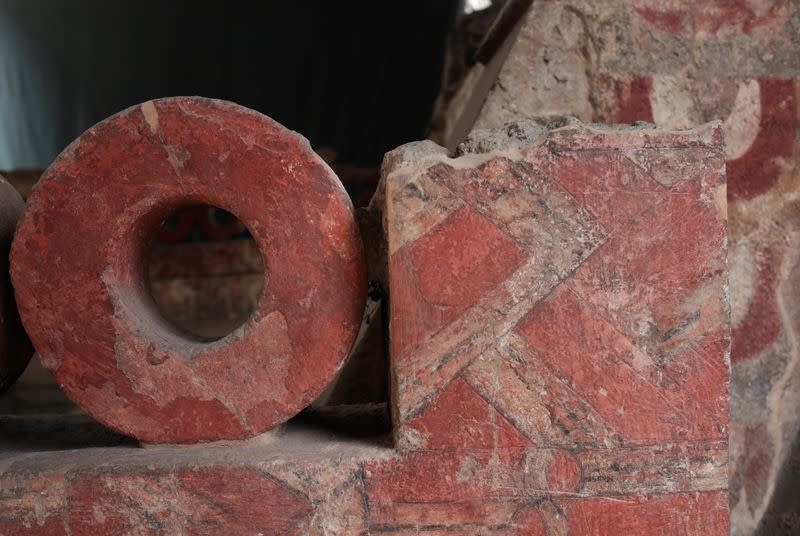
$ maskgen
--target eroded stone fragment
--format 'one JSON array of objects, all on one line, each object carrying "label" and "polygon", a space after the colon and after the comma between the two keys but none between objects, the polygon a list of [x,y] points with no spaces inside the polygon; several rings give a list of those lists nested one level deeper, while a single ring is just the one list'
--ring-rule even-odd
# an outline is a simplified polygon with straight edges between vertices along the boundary
[{"label": "eroded stone fragment", "polygon": [[[22,317],[41,358],[66,393],[88,413],[111,428],[144,441],[180,443],[249,437],[279,424],[307,406],[327,386],[344,361],[360,325],[366,292],[364,254],[351,204],[339,180],[301,137],[262,115],[231,103],[200,98],[170,98],[137,105],[93,126],[61,154],[39,182],[30,197],[12,251],[12,274]],[[189,337],[171,326],[156,312],[146,284],[146,248],[162,221],[181,206],[206,203],[233,212],[249,229],[264,259],[266,278],[257,309],[244,325],[219,341],[208,342]]]}]

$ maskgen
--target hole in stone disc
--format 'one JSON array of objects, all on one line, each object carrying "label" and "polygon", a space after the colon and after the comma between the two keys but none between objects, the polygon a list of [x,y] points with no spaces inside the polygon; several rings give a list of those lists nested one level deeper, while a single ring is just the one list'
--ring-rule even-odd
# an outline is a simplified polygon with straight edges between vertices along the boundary
[{"label": "hole in stone disc", "polygon": [[205,341],[217,340],[229,334],[246,322],[257,307],[265,281],[263,260],[257,245],[245,226],[236,216],[221,208],[208,205],[195,205],[182,208],[167,218],[157,231],[148,255],[148,279],[151,296],[164,318],[182,332]]}]

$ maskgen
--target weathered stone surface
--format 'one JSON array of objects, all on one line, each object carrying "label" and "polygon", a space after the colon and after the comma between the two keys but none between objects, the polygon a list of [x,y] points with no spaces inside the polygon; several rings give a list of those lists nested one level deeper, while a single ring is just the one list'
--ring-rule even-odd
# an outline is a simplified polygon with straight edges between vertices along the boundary
[{"label": "weathered stone surface", "polygon": [[[800,24],[800,10],[795,2],[780,0],[730,2],[718,0],[660,2],[655,0],[608,0],[601,2],[585,0],[553,0],[533,5],[516,36],[495,84],[478,116],[476,127],[487,128],[524,117],[547,117],[572,114],[584,120],[599,119],[598,112],[612,103],[598,93],[597,85],[608,75],[628,77],[677,76],[692,72],[714,77],[772,77],[790,79],[800,76],[796,37]],[[707,91],[689,93],[701,100],[718,98],[719,94]]]},{"label": "weathered stone surface", "polygon": [[[699,117],[722,117],[727,143],[726,152],[729,181],[728,196],[731,240],[729,257],[733,330],[732,359],[731,458],[731,502],[735,534],[753,534],[760,523],[781,524],[788,535],[800,529],[800,522],[763,518],[773,500],[787,501],[774,496],[776,482],[782,472],[792,470],[789,463],[800,425],[796,412],[800,399],[800,348],[798,344],[800,299],[794,291],[800,284],[800,178],[797,163],[797,81],[783,79],[700,76],[654,77],[645,79],[649,89],[638,97],[640,114],[650,114],[658,122],[689,126]],[[794,489],[783,489],[791,498],[797,495]],[[762,534],[774,534],[774,529],[761,529]]]},{"label": "weathered stone surface", "polygon": [[[546,133],[526,123],[473,134],[453,159],[429,150],[413,163],[398,153],[388,158],[400,164],[384,171],[385,221],[389,258],[391,341],[396,445],[411,454],[383,477],[390,503],[384,511],[397,513],[397,502],[473,501],[486,496],[525,496],[525,491],[635,493],[649,497],[635,507],[659,520],[604,525],[599,513],[608,507],[604,502],[583,501],[574,507],[592,520],[569,534],[620,533],[651,534],[662,521],[671,527],[666,533],[726,533],[729,335],[726,262],[725,162],[719,125],[681,133],[640,129],[607,129],[570,122]],[[599,463],[616,467],[633,466],[643,474],[661,473],[667,480],[658,484],[590,475],[603,469],[589,469],[596,448],[615,459]],[[676,444],[703,454],[713,476],[698,485],[701,470],[677,475],[669,454]],[[713,489],[716,507],[706,512],[705,497],[687,496],[685,506],[699,515],[661,512],[679,504],[649,496],[665,492],[696,491]],[[423,483],[414,479],[421,469],[436,476]],[[563,512],[571,507],[558,501],[552,508]]]},{"label": "weathered stone surface", "polygon": [[21,324],[15,301],[14,292],[8,275],[9,271],[8,257],[17,222],[24,208],[24,203],[19,193],[0,175],[0,395],[4,392],[24,371],[33,353],[33,348]]},{"label": "weathered stone surface", "polygon": [[[728,323],[725,284],[726,236],[724,166],[719,128],[684,134],[666,134],[649,130],[601,130],[572,124],[531,141],[527,147],[486,154],[468,154],[452,160],[436,156],[392,171],[386,179],[386,224],[390,259],[391,329],[400,445],[429,446],[420,420],[463,377],[478,390],[478,396],[493,402],[499,397],[522,399],[503,382],[491,388],[506,366],[520,368],[516,376],[545,374],[533,368],[543,365],[564,382],[595,418],[572,417],[590,433],[582,442],[651,443],[655,441],[721,439],[726,437]],[[557,422],[543,428],[540,423],[533,430],[563,444],[575,443]],[[508,418],[532,419],[509,410],[502,413]],[[463,392],[452,400],[465,401]]]},{"label": "weathered stone surface", "polygon": [[[334,536],[365,533],[369,520],[364,497],[362,465],[366,459],[374,463],[391,456],[392,451],[385,446],[352,439],[342,425],[334,435],[306,419],[282,431],[243,442],[212,446],[169,447],[99,446],[62,452],[40,451],[6,437],[0,446],[18,452],[4,453],[0,467],[0,533],[41,535],[140,534],[257,534],[272,535],[285,534]],[[375,432],[375,414],[367,412],[360,425]],[[6,424],[0,417],[0,428]]]},{"label": "weathered stone surface", "polygon": [[[800,248],[800,175],[798,171],[798,81],[800,77],[800,4],[789,0],[737,1],[583,0],[534,2],[476,122],[478,128],[492,128],[512,119],[574,115],[582,119],[608,123],[647,121],[668,129],[682,129],[716,119],[722,120],[726,150],[731,245],[729,258],[732,313],[731,503],[734,535],[754,534],[772,500],[776,479],[786,466],[800,431],[800,359],[798,301],[792,289],[800,287],[797,252]],[[760,533],[772,535],[777,525],[789,535],[800,531],[800,521],[787,510],[788,521],[776,519]],[[799,491],[787,488],[782,504],[792,504]],[[442,139],[449,147],[459,140]]]},{"label": "weathered stone surface", "polygon": [[477,135],[453,159],[429,144],[406,146],[386,156],[383,186],[377,198],[388,233],[394,426],[394,449],[384,405],[307,413],[260,437],[232,444],[138,448],[95,434],[92,447],[54,453],[53,438],[42,444],[14,439],[36,435],[22,427],[43,427],[45,423],[0,417],[0,447],[9,453],[0,461],[0,533],[88,535],[109,532],[213,534],[245,533],[329,535],[394,534],[553,536],[727,534],[727,318],[725,284],[725,217],[718,200],[724,181],[720,128],[710,127],[680,134],[651,130],[604,130],[572,123],[549,132],[530,124]]},{"label": "weathered stone surface", "polygon": [[[310,404],[333,378],[347,356],[361,322],[366,291],[364,255],[350,201],[336,177],[301,137],[262,115],[230,103],[199,98],[174,98],[143,103],[97,124],[65,150],[43,176],[30,196],[12,248],[12,275],[22,317],[42,361],[70,397],[95,418],[117,431],[150,442],[190,442],[249,437],[279,424]],[[204,203],[231,211],[248,227],[264,259],[266,279],[258,308],[245,325],[214,343],[193,339],[171,327],[156,311],[146,287],[146,247],[163,220],[180,207]]]},{"label": "weathered stone surface", "polygon": [[[4,435],[0,447],[7,450],[0,465],[0,533],[79,536],[102,533],[173,534],[289,534],[334,536],[372,534],[488,534],[513,535],[680,534],[680,527],[689,525],[713,535],[726,524],[725,449],[716,444],[703,447],[681,444],[620,450],[513,447],[492,450],[465,446],[454,449],[406,452],[390,449],[383,419],[371,408],[362,408],[349,415],[293,420],[283,429],[248,441],[212,446],[138,448],[103,439],[91,446],[60,452],[45,424],[27,425],[49,432],[47,448],[31,447],[32,443]],[[0,429],[7,429],[8,417],[0,417]],[[82,424],[71,419],[73,430]]]}]

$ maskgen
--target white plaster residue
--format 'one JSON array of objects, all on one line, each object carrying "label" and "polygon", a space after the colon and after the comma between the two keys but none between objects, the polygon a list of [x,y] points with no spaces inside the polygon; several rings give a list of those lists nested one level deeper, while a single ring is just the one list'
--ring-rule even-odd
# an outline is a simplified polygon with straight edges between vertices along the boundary
[{"label": "white plaster residue", "polygon": [[748,79],[740,82],[735,100],[730,115],[723,121],[723,128],[726,158],[730,160],[741,157],[751,146],[759,133],[759,127],[761,119],[761,104],[760,87],[757,80]]},{"label": "white plaster residue", "polygon": [[470,456],[465,457],[460,466],[458,472],[455,479],[459,482],[464,482],[472,479],[476,472],[478,468],[478,464],[476,460]]},{"label": "white plaster residue", "polygon": [[695,123],[691,116],[694,108],[694,100],[692,90],[684,75],[674,76],[654,76],[650,100],[654,121],[659,127],[671,130],[684,130],[692,127]]},{"label": "white plaster residue", "polygon": [[[692,79],[684,72],[676,76],[654,76],[650,100],[654,121],[659,127],[674,130],[684,130],[695,126],[700,122],[696,94],[697,90],[692,84]],[[726,158],[730,160],[741,157],[751,146],[759,133],[761,113],[760,87],[757,80],[747,79],[739,82],[735,99],[730,112],[723,122]]]},{"label": "white plaster residue", "polygon": [[150,128],[151,132],[155,134],[158,130],[159,126],[159,118],[158,113],[153,101],[147,101],[141,105],[141,110],[145,120]]},{"label": "white plaster residue", "polygon": [[755,283],[757,268],[757,261],[754,257],[750,246],[745,242],[733,242],[729,250],[728,258],[729,279],[736,284],[737,291],[730,294],[732,327],[738,326],[746,316],[755,291]]}]

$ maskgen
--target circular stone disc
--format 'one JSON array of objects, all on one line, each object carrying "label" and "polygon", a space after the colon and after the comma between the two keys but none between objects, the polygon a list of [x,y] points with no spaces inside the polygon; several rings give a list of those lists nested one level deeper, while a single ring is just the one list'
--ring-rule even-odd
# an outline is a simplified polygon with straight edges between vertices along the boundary
[{"label": "circular stone disc", "polygon": [[[12,248],[12,276],[22,319],[43,362],[72,400],[98,420],[120,432],[147,442],[181,443],[250,437],[280,424],[311,403],[333,379],[350,350],[361,321],[366,291],[364,254],[350,200],[336,176],[300,136],[263,115],[231,103],[201,98],[168,98],[130,108],[95,125],[68,147],[45,173],[29,199]],[[158,312],[147,288],[147,251],[159,225],[180,207],[209,204],[232,212],[249,229],[264,258],[265,284],[257,309],[243,326],[214,343],[196,340],[172,327]]]},{"label": "circular stone disc", "polygon": [[33,349],[20,321],[14,298],[14,293],[8,275],[9,271],[8,256],[17,222],[24,208],[24,201],[15,188],[0,175],[0,395],[23,373],[33,354]]}]

